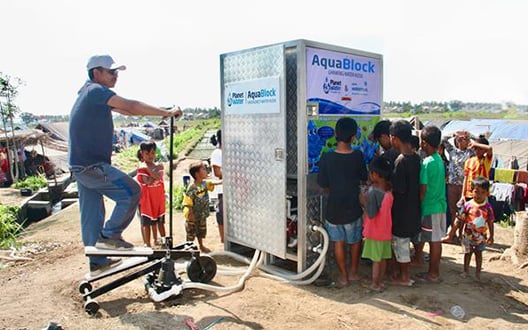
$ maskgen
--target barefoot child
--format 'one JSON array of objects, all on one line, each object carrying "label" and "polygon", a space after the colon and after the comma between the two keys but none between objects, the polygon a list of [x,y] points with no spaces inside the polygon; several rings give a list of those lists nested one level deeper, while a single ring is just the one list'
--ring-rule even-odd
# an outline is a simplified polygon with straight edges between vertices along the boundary
[{"label": "barefoot child", "polygon": [[[469,266],[473,252],[475,255],[476,262],[475,275],[479,281],[480,277],[482,262],[482,252],[485,248],[486,244],[493,244],[494,228],[494,215],[492,207],[486,199],[489,193],[490,183],[485,177],[477,177],[471,182],[472,200],[464,204],[461,214],[461,219],[463,222],[463,231],[462,244],[464,252],[464,268],[463,277],[467,277],[469,272]],[[489,238],[487,238],[487,232],[488,228],[490,233]]]},{"label": "barefoot child", "polygon": [[[408,269],[411,262],[411,253],[410,246],[411,242],[416,243],[421,229],[420,186],[419,178],[420,174],[421,161],[419,156],[413,148],[412,143],[412,126],[406,121],[400,120],[394,122],[390,128],[390,133],[392,146],[401,153],[396,159],[391,177],[392,193],[394,197],[392,209],[392,245],[394,256],[391,266],[391,285],[413,286],[414,281],[410,279]],[[423,260],[423,253],[415,248],[417,261]]]},{"label": "barefoot child", "polygon": [[[349,117],[343,117],[336,122],[335,133],[337,144],[335,151],[324,153],[319,164],[320,168],[317,177],[317,182],[319,186],[329,193],[325,211],[325,227],[334,246],[334,253],[340,276],[335,281],[337,287],[342,287],[347,285],[349,281],[357,281],[361,279],[358,273],[358,265],[360,257],[360,248],[362,236],[362,210],[359,203],[360,182],[367,180],[368,174],[362,152],[353,150],[351,144],[357,132],[358,127],[356,121]],[[347,249],[350,257],[350,264],[347,268]]]},{"label": "barefoot child", "polygon": [[204,181],[208,174],[203,162],[198,162],[191,165],[189,171],[194,180],[194,182],[190,184],[184,197],[183,203],[186,222],[185,226],[187,235],[186,237],[187,241],[194,241],[195,237],[197,238],[200,250],[206,253],[211,251],[203,244],[203,240],[206,236],[207,231],[206,222],[207,218],[209,215],[209,198],[208,191],[212,191],[215,185],[221,184],[221,182],[214,182]]},{"label": "barefoot child", "polygon": [[382,279],[385,274],[387,259],[391,259],[392,220],[391,211],[393,200],[393,196],[390,190],[390,179],[391,167],[390,160],[379,157],[373,160],[369,166],[369,176],[372,184],[367,193],[365,213],[363,227],[363,235],[365,238],[363,249],[362,258],[367,258],[373,261],[372,270],[372,282],[370,289],[376,292],[381,292],[383,288]]},{"label": "barefoot child", "polygon": [[446,210],[447,204],[445,190],[445,168],[443,160],[437,151],[441,140],[441,132],[439,128],[435,126],[425,126],[421,133],[421,149],[425,152],[427,156],[422,163],[420,173],[420,190],[422,221],[422,230],[420,234],[421,243],[419,244],[423,247],[423,242],[429,242],[430,254],[429,269],[427,273],[417,273],[416,279],[424,283],[438,283],[440,280],[440,263],[442,252],[442,245],[441,241],[446,231]]}]

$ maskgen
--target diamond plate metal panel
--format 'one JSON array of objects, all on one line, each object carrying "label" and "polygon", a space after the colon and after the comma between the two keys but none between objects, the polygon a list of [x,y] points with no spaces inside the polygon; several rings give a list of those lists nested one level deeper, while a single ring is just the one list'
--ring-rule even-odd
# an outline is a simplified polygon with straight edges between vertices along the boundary
[{"label": "diamond plate metal panel", "polygon": [[271,47],[262,48],[226,55],[223,59],[223,65],[224,69],[223,74],[223,84],[234,82],[276,76],[284,76],[284,65],[283,46],[273,46]]},{"label": "diamond plate metal panel", "polygon": [[[319,196],[314,196],[307,198],[306,205],[307,213],[307,217],[310,221],[314,220],[320,222],[322,225],[322,219],[321,215],[322,209],[322,204],[325,200],[321,195]],[[317,246],[320,242],[321,238],[319,234],[313,233],[309,233],[307,242],[309,246]]]},{"label": "diamond plate metal panel", "polygon": [[286,50],[286,111],[287,115],[286,119],[287,149],[287,173],[289,177],[295,176],[297,175],[298,161],[297,151],[298,146],[297,137],[297,78],[297,47]]},{"label": "diamond plate metal panel", "polygon": [[[225,209],[227,222],[225,227],[227,240],[266,252],[285,259],[286,252],[286,159],[276,159],[276,149],[286,150],[285,115],[283,101],[281,101],[281,114],[226,114],[224,110],[223,125],[223,168]],[[274,46],[237,53],[228,54],[223,57],[223,84],[276,76],[284,80],[284,51],[282,46]],[[281,91],[283,100],[284,91]]]}]

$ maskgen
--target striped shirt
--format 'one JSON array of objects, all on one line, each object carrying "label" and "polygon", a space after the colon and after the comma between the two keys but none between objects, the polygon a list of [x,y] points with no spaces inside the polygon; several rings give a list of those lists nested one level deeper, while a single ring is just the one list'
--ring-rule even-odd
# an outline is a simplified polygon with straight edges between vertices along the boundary
[{"label": "striped shirt", "polygon": [[484,157],[479,159],[477,156],[473,156],[466,161],[464,167],[464,174],[465,186],[466,188],[462,195],[468,198],[472,198],[471,187],[471,183],[474,178],[481,176],[489,179],[492,161],[492,157],[488,157],[487,155]]}]

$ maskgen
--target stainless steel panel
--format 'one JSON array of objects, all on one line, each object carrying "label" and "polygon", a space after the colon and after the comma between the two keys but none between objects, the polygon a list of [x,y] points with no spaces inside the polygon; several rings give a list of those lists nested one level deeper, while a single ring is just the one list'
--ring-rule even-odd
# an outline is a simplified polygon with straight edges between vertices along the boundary
[{"label": "stainless steel panel", "polygon": [[260,250],[282,258],[286,258],[286,159],[280,156],[286,149],[284,95],[284,48],[280,45],[222,55],[222,84],[240,82],[269,77],[279,76],[281,80],[281,112],[277,114],[228,114],[223,110],[223,164],[226,231],[227,240]]}]

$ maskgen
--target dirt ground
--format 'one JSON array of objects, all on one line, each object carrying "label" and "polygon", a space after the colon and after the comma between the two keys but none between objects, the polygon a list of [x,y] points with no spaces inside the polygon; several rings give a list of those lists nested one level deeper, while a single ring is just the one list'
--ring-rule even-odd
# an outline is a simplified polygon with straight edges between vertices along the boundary
[{"label": "dirt ground", "polygon": [[20,191],[20,189],[8,188],[0,188],[0,204],[6,205],[19,206],[23,204],[24,200],[28,198],[28,197],[21,196]]},{"label": "dirt ground", "polygon": [[[246,282],[243,290],[231,293],[220,293],[191,289],[184,291],[181,297],[157,303],[152,302],[145,292],[142,279],[137,279],[97,298],[101,308],[95,316],[87,316],[78,288],[88,269],[80,238],[78,205],[74,204],[64,210],[28,227],[23,239],[24,247],[16,254],[33,259],[16,263],[0,259],[0,329],[43,329],[51,322],[56,322],[66,329],[187,329],[184,321],[191,318],[201,330],[221,318],[212,328],[217,329],[354,329],[362,328],[421,329],[447,328],[528,329],[528,270],[517,268],[507,261],[489,261],[490,257],[498,255],[513,243],[513,230],[496,226],[495,244],[484,252],[483,281],[479,283],[472,278],[464,279],[460,277],[463,259],[459,246],[444,245],[441,269],[443,282],[436,284],[416,284],[413,288],[389,286],[381,293],[371,293],[358,283],[341,289],[311,285],[297,286],[266,278],[257,270]],[[205,243],[214,250],[221,250],[214,215],[208,218],[208,236]],[[173,221],[175,242],[184,242],[184,226],[182,213],[175,213]],[[139,224],[137,218],[124,234],[126,239],[141,246]],[[237,283],[239,276],[216,275],[212,284],[227,286]],[[450,307],[460,305],[466,313],[462,320],[451,315]],[[361,274],[367,279],[370,274],[370,267],[362,261]],[[244,266],[223,257],[218,264]],[[412,274],[426,269],[412,268]],[[108,212],[113,205],[108,203]]]}]

